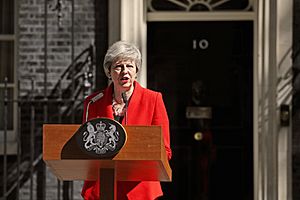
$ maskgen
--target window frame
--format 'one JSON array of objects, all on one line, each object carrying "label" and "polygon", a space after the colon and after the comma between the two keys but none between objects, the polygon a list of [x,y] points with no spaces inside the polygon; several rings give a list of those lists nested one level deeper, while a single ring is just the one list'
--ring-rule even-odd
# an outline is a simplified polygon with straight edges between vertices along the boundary
[{"label": "window frame", "polygon": [[[13,99],[9,99],[8,100],[13,102],[13,128],[8,130],[7,131],[7,146],[6,153],[10,155],[17,154],[17,143],[18,121],[18,95],[19,91],[18,84],[18,79],[17,68],[19,64],[18,45],[19,32],[18,30],[19,8],[19,3],[17,0],[13,0],[14,2],[13,14],[14,16],[14,30],[12,34],[1,34],[0,32],[0,41],[12,41],[14,46],[13,55],[14,62],[13,65],[13,80],[11,83],[7,83],[7,88],[13,90]],[[4,130],[0,130],[0,155],[4,154],[3,150]],[[0,82],[0,89],[4,89],[5,85],[4,82]]]}]

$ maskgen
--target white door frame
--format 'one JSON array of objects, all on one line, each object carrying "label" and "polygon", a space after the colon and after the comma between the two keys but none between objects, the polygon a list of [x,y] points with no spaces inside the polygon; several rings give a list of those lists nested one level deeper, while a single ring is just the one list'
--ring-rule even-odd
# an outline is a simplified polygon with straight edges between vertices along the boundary
[{"label": "white door frame", "polygon": [[147,51],[147,21],[192,21],[237,20],[252,20],[254,23],[254,28],[253,75],[253,142],[254,196],[254,200],[286,200],[292,199],[291,180],[291,126],[287,127],[281,127],[279,123],[279,108],[281,104],[291,104],[291,76],[289,73],[291,66],[291,56],[286,56],[291,54],[292,38],[292,0],[248,0],[253,6],[252,11],[216,12],[151,12],[147,13],[147,4],[150,2],[146,0],[121,0],[120,29],[120,39],[135,43],[141,49],[143,61],[142,70],[140,71],[139,80],[144,87],[147,87]]}]

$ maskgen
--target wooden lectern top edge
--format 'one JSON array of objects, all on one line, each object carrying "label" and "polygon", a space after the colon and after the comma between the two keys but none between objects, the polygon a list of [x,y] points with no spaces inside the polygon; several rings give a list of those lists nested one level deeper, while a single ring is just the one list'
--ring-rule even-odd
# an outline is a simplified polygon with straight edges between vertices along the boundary
[{"label": "wooden lectern top edge", "polygon": [[[43,128],[46,127],[58,126],[73,127],[79,127],[83,124],[70,124],[66,123],[66,124],[61,123],[57,124],[59,123],[45,123],[44,125],[43,123]],[[159,125],[123,125],[126,130],[126,127],[132,128],[133,127],[138,127],[136,128],[141,127],[162,127]]]}]

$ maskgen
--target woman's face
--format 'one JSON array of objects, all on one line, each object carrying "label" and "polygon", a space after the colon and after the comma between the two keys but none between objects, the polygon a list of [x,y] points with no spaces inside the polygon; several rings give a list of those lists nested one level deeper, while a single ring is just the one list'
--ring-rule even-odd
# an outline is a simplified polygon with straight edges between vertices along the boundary
[{"label": "woman's face", "polygon": [[137,72],[137,68],[134,61],[130,60],[121,60],[114,62],[110,70],[111,77],[114,84],[114,87],[117,87],[121,89],[128,89],[133,86],[133,84],[136,78]]}]

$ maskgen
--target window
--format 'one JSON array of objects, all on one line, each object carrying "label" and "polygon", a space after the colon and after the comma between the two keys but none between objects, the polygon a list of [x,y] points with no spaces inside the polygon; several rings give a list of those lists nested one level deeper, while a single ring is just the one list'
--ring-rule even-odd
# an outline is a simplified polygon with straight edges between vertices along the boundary
[{"label": "window", "polygon": [[[0,108],[0,147],[3,145],[4,136],[3,132],[4,128],[4,119],[7,118],[7,148],[8,146],[7,153],[12,154],[16,151],[16,128],[17,122],[16,118],[17,111],[16,103],[9,101],[7,105],[7,112],[5,117],[4,114],[4,93],[5,91],[4,86],[5,78],[7,78],[7,86],[8,100],[16,99],[17,90],[16,69],[16,33],[16,9],[15,0],[0,0],[0,97],[1,101]],[[3,153],[3,148],[0,148],[0,155]]]}]

